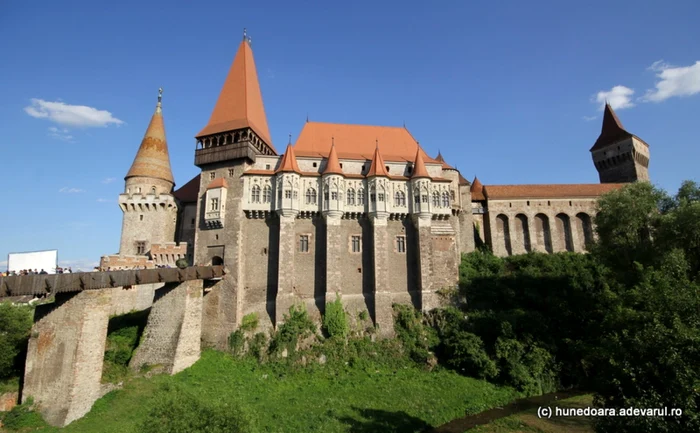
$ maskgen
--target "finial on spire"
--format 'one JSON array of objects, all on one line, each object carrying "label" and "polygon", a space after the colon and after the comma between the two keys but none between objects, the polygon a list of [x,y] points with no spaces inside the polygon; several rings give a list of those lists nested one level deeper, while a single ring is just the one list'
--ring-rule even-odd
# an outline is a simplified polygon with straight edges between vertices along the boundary
[{"label": "finial on spire", "polygon": [[289,133],[289,139],[288,144],[290,144],[291,146],[292,135],[293,134]]},{"label": "finial on spire", "polygon": [[308,112],[306,118],[306,123],[310,122],[309,121],[309,117]]},{"label": "finial on spire", "polygon": [[243,35],[243,40],[246,41],[248,39],[247,34],[247,30],[248,29],[244,28]]},{"label": "finial on spire", "polygon": [[332,136],[332,146],[334,146],[334,136]]},{"label": "finial on spire", "polygon": [[375,139],[376,148],[378,149],[378,139]]},{"label": "finial on spire", "polygon": [[163,88],[161,86],[158,91],[158,103],[160,104],[162,101]]},{"label": "finial on spire", "polygon": [[252,38],[249,36],[247,40],[249,45],[252,45]]}]

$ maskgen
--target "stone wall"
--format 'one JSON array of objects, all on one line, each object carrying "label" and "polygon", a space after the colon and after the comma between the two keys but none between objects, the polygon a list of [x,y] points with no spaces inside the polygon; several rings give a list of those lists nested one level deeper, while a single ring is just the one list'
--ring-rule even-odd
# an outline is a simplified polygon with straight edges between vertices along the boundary
[{"label": "stone wall", "polygon": [[118,270],[153,269],[157,264],[144,255],[110,255],[101,257],[99,271]]},{"label": "stone wall", "polygon": [[175,243],[177,242],[165,242],[167,243],[153,244],[150,251],[150,256],[156,265],[165,265],[175,267],[177,260],[183,258],[187,258],[188,248],[188,244],[185,242]]},{"label": "stone wall", "polygon": [[502,256],[521,254],[531,251],[547,252],[551,253],[564,251],[585,252],[587,243],[593,240],[594,233],[592,223],[595,216],[597,198],[584,198],[532,199],[488,200],[488,210],[484,217],[484,221],[490,233],[490,241],[495,255]]}]

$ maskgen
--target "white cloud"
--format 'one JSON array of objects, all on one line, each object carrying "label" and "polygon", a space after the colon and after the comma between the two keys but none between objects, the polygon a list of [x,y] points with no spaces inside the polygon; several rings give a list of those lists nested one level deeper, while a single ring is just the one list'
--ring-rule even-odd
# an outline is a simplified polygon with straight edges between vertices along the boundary
[{"label": "white cloud", "polygon": [[634,90],[622,85],[617,85],[607,91],[600,91],[594,96],[593,101],[599,104],[601,112],[604,108],[606,102],[610,104],[613,109],[617,110],[627,108],[634,107],[635,105],[632,101],[632,97],[635,93]]},{"label": "white cloud", "polygon": [[640,99],[645,102],[660,102],[672,97],[682,97],[689,96],[700,93],[700,61],[696,61],[694,65],[682,67],[675,67],[666,63],[662,59],[653,63],[648,69],[657,73],[656,75],[659,80],[655,85],[655,89],[648,90],[644,97]]},{"label": "white cloud", "polygon": [[117,178],[112,177],[108,177],[103,180],[102,183],[107,184],[113,183],[113,182],[117,180]]},{"label": "white cloud", "polygon": [[77,188],[74,188],[64,187],[60,189],[59,192],[64,193],[80,193],[85,192],[85,190]]},{"label": "white cloud", "polygon": [[583,116],[583,120],[588,121],[586,122],[592,121],[596,119],[597,119],[598,116]]},{"label": "white cloud", "polygon": [[71,142],[74,137],[69,134],[69,130],[65,128],[48,127],[49,132],[48,136],[56,139],[64,141]]},{"label": "white cloud", "polygon": [[97,202],[104,203],[108,203],[106,202],[112,203],[110,202],[115,202],[115,200],[106,199],[102,198],[98,198],[97,201]]},{"label": "white cloud", "polygon": [[88,106],[74,105],[70,105],[60,101],[52,102],[34,98],[31,105],[24,108],[25,112],[31,116],[37,118],[45,118],[58,124],[71,126],[84,127],[105,127],[111,124],[122,125],[123,121],[114,117],[109,111],[101,110]]}]

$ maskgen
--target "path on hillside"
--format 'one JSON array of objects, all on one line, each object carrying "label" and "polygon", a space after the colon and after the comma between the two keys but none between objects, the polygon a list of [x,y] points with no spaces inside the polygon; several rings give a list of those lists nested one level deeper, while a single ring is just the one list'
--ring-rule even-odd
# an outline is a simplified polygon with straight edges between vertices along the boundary
[{"label": "path on hillside", "polygon": [[476,414],[467,416],[453,420],[432,430],[432,433],[463,433],[469,429],[481,425],[487,424],[495,420],[502,418],[524,411],[541,406],[548,406],[553,402],[570,398],[586,394],[586,392],[580,391],[561,391],[538,396],[518,399],[505,406],[492,409]]}]

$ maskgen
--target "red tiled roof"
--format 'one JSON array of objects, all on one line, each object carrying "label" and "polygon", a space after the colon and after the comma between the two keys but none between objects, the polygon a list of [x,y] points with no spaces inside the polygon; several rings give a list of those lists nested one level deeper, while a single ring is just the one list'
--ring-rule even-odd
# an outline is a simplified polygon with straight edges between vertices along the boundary
[{"label": "red tiled roof", "polygon": [[[381,147],[383,161],[413,162],[418,144],[408,130],[403,127],[396,127],[310,122],[306,122],[295,144],[295,150],[299,156],[327,157],[332,141],[334,143],[340,159],[351,159],[372,160],[377,142]],[[425,163],[436,163],[436,161],[424,154]]]},{"label": "red tiled roof", "polygon": [[225,178],[221,177],[222,178],[217,178],[211,181],[207,187],[207,190],[217,188],[227,188],[228,186],[226,181]]},{"label": "red tiled roof", "polygon": [[374,156],[372,160],[370,168],[366,175],[367,177],[376,176],[382,176],[389,177],[382,157],[380,153],[378,145],[377,146],[375,142],[375,149]]},{"label": "red tiled roof", "polygon": [[619,184],[607,183],[605,184],[551,184],[529,185],[486,185],[483,190],[487,199],[526,198],[568,198],[597,197],[605,193],[621,188],[627,184]]},{"label": "red tiled roof", "polygon": [[132,177],[147,177],[161,179],[175,184],[170,164],[169,155],[161,106],[160,97],[159,101],[131,167],[126,176],[125,179]]},{"label": "red tiled roof", "polygon": [[469,181],[464,178],[460,172],[458,177],[459,183],[459,185],[470,185]]},{"label": "red tiled roof", "polygon": [[474,180],[471,185],[470,189],[471,195],[473,201],[482,201],[486,200],[484,193],[484,187],[475,175]]},{"label": "red tiled roof", "polygon": [[244,39],[239,47],[208,123],[196,136],[199,137],[233,130],[246,127],[253,129],[258,136],[274,150],[269,131],[252,50],[248,41]]},{"label": "red tiled roof", "polygon": [[178,189],[172,192],[176,199],[183,203],[190,203],[197,202],[198,198],[200,183],[200,174],[198,174],[184,185]]},{"label": "red tiled roof", "polygon": [[275,172],[292,172],[301,173],[301,171],[296,160],[293,146],[290,144],[288,144],[279,167]]},{"label": "red tiled roof", "polygon": [[343,174],[338,158],[337,152],[334,144],[332,144],[328,158],[327,163],[323,172],[323,174]]},{"label": "red tiled roof", "polygon": [[431,178],[427,171],[420,147],[419,147],[416,152],[414,165],[412,174],[410,178]]}]

